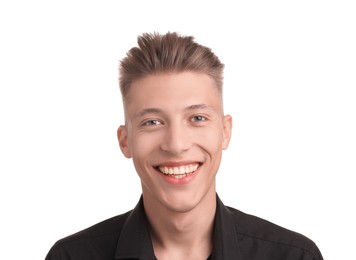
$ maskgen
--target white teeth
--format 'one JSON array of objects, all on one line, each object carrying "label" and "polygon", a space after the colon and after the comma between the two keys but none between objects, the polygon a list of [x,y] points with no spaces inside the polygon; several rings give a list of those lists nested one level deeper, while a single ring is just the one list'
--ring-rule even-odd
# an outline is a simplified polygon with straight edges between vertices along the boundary
[{"label": "white teeth", "polygon": [[184,177],[185,175],[190,174],[197,170],[199,166],[199,165],[197,162],[196,164],[192,164],[178,167],[172,167],[162,166],[158,167],[159,171],[167,175],[175,175],[175,177],[180,178]]}]

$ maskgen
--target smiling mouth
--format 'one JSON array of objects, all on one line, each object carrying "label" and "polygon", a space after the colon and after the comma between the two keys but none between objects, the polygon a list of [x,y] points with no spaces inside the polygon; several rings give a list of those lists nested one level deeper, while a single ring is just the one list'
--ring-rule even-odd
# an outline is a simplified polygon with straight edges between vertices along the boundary
[{"label": "smiling mouth", "polygon": [[155,168],[161,173],[167,176],[173,177],[177,179],[180,179],[190,175],[194,173],[201,165],[200,163],[192,163],[192,164],[177,166],[173,167],[167,166],[156,166]]}]

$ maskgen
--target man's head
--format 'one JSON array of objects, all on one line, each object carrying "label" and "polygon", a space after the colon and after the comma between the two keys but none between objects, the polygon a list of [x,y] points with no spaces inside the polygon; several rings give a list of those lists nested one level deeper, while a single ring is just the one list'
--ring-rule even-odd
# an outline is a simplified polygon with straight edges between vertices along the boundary
[{"label": "man's head", "polygon": [[139,43],[141,49],[133,48],[122,62],[120,82],[123,93],[125,112],[125,124],[118,129],[118,137],[121,150],[127,158],[132,158],[137,172],[141,180],[145,204],[155,208],[157,204],[167,210],[175,212],[187,212],[201,205],[203,200],[209,204],[215,199],[215,177],[221,161],[222,150],[227,148],[230,140],[232,119],[223,113],[221,93],[223,66],[215,55],[207,48],[194,43],[191,37],[181,37],[175,34],[168,34],[164,36],[147,34],[140,38]]},{"label": "man's head", "polygon": [[223,75],[224,66],[216,55],[212,52],[210,48],[201,45],[195,42],[193,36],[181,36],[176,33],[168,33],[163,35],[156,33],[150,34],[146,33],[138,37],[138,47],[131,48],[126,56],[121,62],[119,72],[120,76],[119,80],[124,106],[129,99],[129,90],[133,81],[140,79],[149,75],[171,72],[177,72],[190,71],[205,74],[211,77],[215,82],[221,97],[222,97]]}]

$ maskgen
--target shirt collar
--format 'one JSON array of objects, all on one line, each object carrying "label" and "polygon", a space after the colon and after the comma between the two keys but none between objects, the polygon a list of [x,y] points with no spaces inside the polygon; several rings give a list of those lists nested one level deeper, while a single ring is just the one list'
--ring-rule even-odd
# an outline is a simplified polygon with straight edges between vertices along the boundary
[{"label": "shirt collar", "polygon": [[242,259],[238,243],[236,232],[236,224],[234,221],[228,208],[225,206],[217,195],[217,206],[214,226],[213,243],[213,247],[212,258],[213,260],[234,259],[239,260],[237,259]]},{"label": "shirt collar", "polygon": [[[149,225],[144,211],[142,195],[140,200],[127,219],[122,229],[118,242],[116,252],[115,259],[121,259],[136,258],[142,260],[150,260],[155,259],[152,243],[149,231]],[[229,211],[224,205],[217,195],[217,205],[214,228],[213,240],[214,246],[212,255],[212,259],[216,260],[229,259],[241,259],[238,244],[235,228],[235,224]]]},{"label": "shirt collar", "polygon": [[140,200],[127,219],[122,229],[118,242],[115,257],[115,259],[129,259],[136,258],[142,260],[150,260],[155,259],[154,254],[153,248],[149,231],[149,227],[147,219],[144,210],[143,203],[143,199],[141,195]]}]

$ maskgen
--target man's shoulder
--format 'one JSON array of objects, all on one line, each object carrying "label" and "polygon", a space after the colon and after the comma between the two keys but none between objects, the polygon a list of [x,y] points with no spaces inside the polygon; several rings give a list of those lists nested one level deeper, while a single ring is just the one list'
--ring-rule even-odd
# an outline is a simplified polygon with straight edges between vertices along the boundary
[{"label": "man's shoulder", "polygon": [[312,255],[316,255],[320,254],[320,253],[315,243],[304,235],[280,226],[269,221],[253,215],[247,214],[241,211],[231,207],[226,207],[232,217],[235,224],[235,230],[238,237],[243,240],[243,239],[253,241],[257,244],[263,244],[267,247],[275,247],[286,248],[286,250],[292,249],[299,250],[303,251]]},{"label": "man's shoulder", "polygon": [[[46,259],[68,259],[62,256],[72,255],[67,257],[72,257],[75,255],[81,255],[85,252],[87,252],[89,256],[92,249],[102,248],[106,250],[103,250],[108,254],[113,255],[116,249],[117,241],[119,237],[126,220],[132,211],[130,211],[125,213],[105,220],[85,229],[73,234],[63,238],[57,241],[53,246],[48,254]],[[57,258],[53,258],[55,254]]]},{"label": "man's shoulder", "polygon": [[92,226],[59,240],[57,243],[69,243],[77,240],[90,239],[97,237],[110,236],[115,233],[119,234],[127,218],[131,212],[132,211],[130,211],[123,214],[115,216],[100,222]]}]

